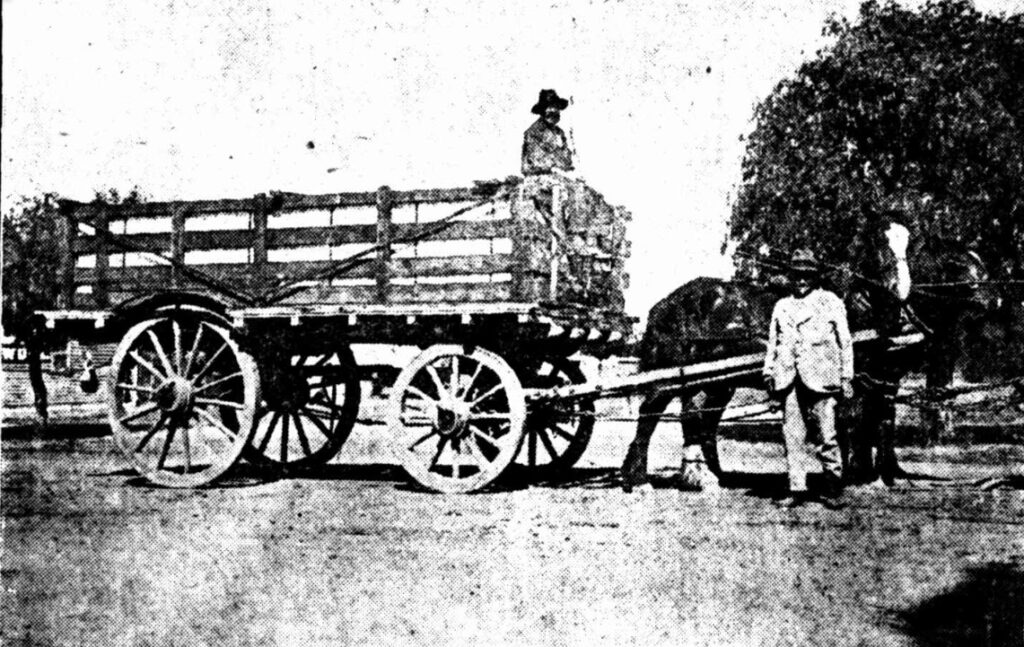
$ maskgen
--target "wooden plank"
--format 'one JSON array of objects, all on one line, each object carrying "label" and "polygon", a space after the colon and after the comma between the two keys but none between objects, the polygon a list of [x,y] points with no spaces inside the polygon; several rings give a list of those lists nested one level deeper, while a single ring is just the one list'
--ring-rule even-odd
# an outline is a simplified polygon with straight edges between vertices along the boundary
[{"label": "wooden plank", "polygon": [[[475,303],[498,302],[508,302],[511,297],[511,282],[502,283],[477,283],[434,285],[423,284],[415,285],[391,284],[390,289],[389,304],[404,304],[450,302],[471,302]],[[379,304],[376,286],[338,286],[318,285],[291,296],[281,302],[285,305],[343,303],[348,304]]]},{"label": "wooden plank", "polygon": [[[376,243],[377,225],[344,225],[332,227],[289,228],[276,229],[269,232],[269,247],[280,248],[304,246]],[[430,236],[429,240],[479,239],[509,237],[512,227],[506,219],[496,221],[481,221],[453,222],[451,226]],[[424,234],[437,226],[436,223],[392,223],[391,231],[393,240],[403,239]]]},{"label": "wooden plank", "polygon": [[[114,218],[168,216],[178,209],[186,208],[195,215],[216,213],[253,212],[254,206],[252,198],[154,202],[130,205],[121,205],[113,207]],[[275,209],[284,211],[343,208],[349,206],[372,206],[377,204],[377,192],[348,192],[312,195],[285,192],[271,194]],[[394,205],[427,203],[475,201],[487,196],[488,192],[475,187],[448,188],[393,191]],[[78,217],[92,219],[97,210],[95,205],[71,200],[61,200],[62,205]]]},{"label": "wooden plank", "polygon": [[[267,229],[267,249],[307,246],[357,244],[362,243],[371,244],[376,242],[377,225],[343,225],[331,227]],[[188,250],[234,249],[248,247],[250,243],[250,230],[224,230],[220,231],[182,231],[182,246]],[[508,220],[487,221],[453,222],[451,226],[430,236],[429,240],[481,239],[511,237],[513,226]],[[174,232],[164,233],[130,234],[113,234],[126,243],[138,248],[164,254],[172,253],[174,248]],[[392,239],[402,239],[428,232],[436,223],[412,223],[392,224]],[[94,253],[97,246],[96,236],[81,235],[77,239],[77,253]],[[255,241],[260,235],[254,230]],[[255,225],[259,226],[259,220],[255,218]]]},{"label": "wooden plank", "polygon": [[[513,268],[511,255],[498,255],[428,258],[391,258],[391,278],[415,277],[450,277],[462,275],[474,275],[510,273]],[[107,281],[110,289],[135,288],[149,286],[155,289],[172,285],[173,267],[169,265],[151,265],[147,266],[109,267],[107,271]],[[268,263],[264,283],[268,286],[286,282],[305,275],[309,272],[331,267],[333,261],[296,261],[287,263]],[[254,281],[254,267],[250,264],[220,264],[216,265],[187,265],[191,268],[217,279],[242,288]],[[372,259],[362,266],[353,268],[340,278],[375,278],[377,270]],[[93,284],[97,279],[95,268],[77,268],[74,281],[78,284]],[[199,283],[182,276],[177,287],[193,286]]]}]

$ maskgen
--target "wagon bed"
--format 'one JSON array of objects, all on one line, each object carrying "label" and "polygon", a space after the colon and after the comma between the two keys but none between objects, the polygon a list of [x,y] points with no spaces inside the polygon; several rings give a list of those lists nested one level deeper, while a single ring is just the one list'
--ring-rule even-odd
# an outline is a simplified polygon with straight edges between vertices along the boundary
[{"label": "wagon bed", "polygon": [[[466,188],[311,195],[276,193],[245,199],[115,205],[61,201],[64,219],[61,309],[39,313],[45,329],[89,344],[121,340],[111,362],[108,410],[116,442],[138,471],[154,482],[172,486],[201,485],[220,475],[244,453],[251,460],[286,470],[317,466],[335,455],[354,423],[360,396],[360,375],[349,346],[354,343],[412,344],[426,350],[397,376],[390,407],[391,431],[408,427],[408,402],[429,390],[434,398],[427,404],[430,426],[444,431],[433,459],[398,457],[409,472],[426,485],[443,490],[475,489],[490,481],[514,458],[537,470],[571,466],[586,447],[593,421],[573,414],[593,408],[582,400],[568,413],[537,406],[527,415],[521,388],[542,389],[584,381],[570,354],[608,354],[628,335],[633,321],[623,312],[628,213],[579,180],[546,176],[481,183]],[[460,466],[460,458],[438,459],[444,449],[469,452],[469,429],[496,442],[478,454],[475,466]]]}]

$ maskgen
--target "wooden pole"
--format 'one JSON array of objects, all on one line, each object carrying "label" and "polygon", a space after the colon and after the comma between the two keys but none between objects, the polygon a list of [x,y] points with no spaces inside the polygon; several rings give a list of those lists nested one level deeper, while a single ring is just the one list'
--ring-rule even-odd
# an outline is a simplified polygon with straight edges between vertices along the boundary
[{"label": "wooden pole", "polygon": [[60,290],[58,297],[58,307],[64,309],[74,309],[76,288],[74,274],[76,262],[75,249],[75,243],[76,225],[69,214],[62,211],[56,216],[57,238],[58,251],[60,260],[59,274]]},{"label": "wooden pole", "polygon": [[93,287],[93,297],[97,307],[105,307],[109,306],[108,284],[109,262],[108,248],[109,228],[109,207],[102,204],[98,209],[94,223],[96,245],[95,246],[95,283]]},{"label": "wooden pole", "polygon": [[386,185],[379,188],[376,195],[376,202],[378,213],[376,237],[377,253],[375,275],[377,286],[377,300],[381,303],[388,303],[390,299],[391,285],[391,270],[392,212],[394,197],[390,188]]},{"label": "wooden pole", "polygon": [[171,221],[172,226],[171,241],[171,258],[175,263],[171,265],[171,285],[174,289],[182,287],[182,277],[180,266],[184,264],[185,251],[185,233],[186,207],[182,206],[178,206],[172,210]]},{"label": "wooden pole", "polygon": [[268,235],[267,231],[268,213],[270,209],[269,202],[265,194],[259,194],[253,197],[253,212],[252,247],[253,256],[252,261],[252,276],[255,286],[266,287],[267,273],[267,243]]}]

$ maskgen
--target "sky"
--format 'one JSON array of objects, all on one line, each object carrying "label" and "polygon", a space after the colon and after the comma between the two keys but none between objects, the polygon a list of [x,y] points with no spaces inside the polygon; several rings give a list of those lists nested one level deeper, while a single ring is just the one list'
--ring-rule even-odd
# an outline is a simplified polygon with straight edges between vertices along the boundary
[{"label": "sky", "polygon": [[[858,0],[808,0],[561,2],[373,2],[237,0],[233,2],[118,0],[3,0],[2,207],[6,213],[20,196],[52,191],[69,198],[90,199],[98,190],[138,188],[151,200],[245,197],[272,190],[318,193],[371,190],[383,184],[399,189],[469,186],[473,181],[518,174],[522,132],[534,119],[529,110],[543,87],[572,99],[561,124],[572,131],[581,175],[610,201],[631,209],[628,310],[637,316],[677,286],[699,275],[727,276],[732,262],[720,254],[755,105],[827,42],[821,31],[829,15],[856,18]],[[1021,11],[1021,0],[984,0],[976,3],[983,12]]]}]

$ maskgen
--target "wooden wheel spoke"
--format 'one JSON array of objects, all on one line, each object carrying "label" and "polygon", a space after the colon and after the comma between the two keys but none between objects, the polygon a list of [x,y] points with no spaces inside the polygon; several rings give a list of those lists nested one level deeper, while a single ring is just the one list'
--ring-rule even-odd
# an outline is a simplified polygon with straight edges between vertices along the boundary
[{"label": "wooden wheel spoke", "polygon": [[469,427],[474,437],[484,441],[492,447],[499,450],[501,447],[498,440],[472,424]]},{"label": "wooden wheel spoke", "polygon": [[451,373],[449,383],[450,381],[450,392],[454,400],[457,396],[459,391],[459,379],[460,375],[459,358],[457,355],[452,355],[450,365]]},{"label": "wooden wheel spoke", "polygon": [[512,417],[507,413],[496,413],[488,412],[486,413],[476,413],[470,414],[469,418],[472,420],[488,421],[492,421],[496,420],[501,421],[507,421]]},{"label": "wooden wheel spoke", "polygon": [[197,328],[192,346],[186,357],[184,367],[181,374],[187,379],[189,378],[189,374],[193,365],[200,343],[205,323],[201,322]]},{"label": "wooden wheel spoke", "polygon": [[246,406],[242,403],[213,398],[201,397],[197,397],[193,400],[198,404],[217,406],[231,408],[237,410],[244,410]]},{"label": "wooden wheel spoke", "polygon": [[160,361],[168,376],[176,374],[175,373],[174,369],[161,343],[155,332],[150,328],[146,333],[152,344]]},{"label": "wooden wheel spoke", "polygon": [[139,365],[143,367],[161,381],[166,380],[168,376],[161,373],[150,363],[141,356],[138,352],[133,350],[128,353],[131,358]]},{"label": "wooden wheel spoke", "polygon": [[142,416],[157,410],[160,407],[154,402],[150,402],[131,413],[124,415],[118,419],[119,424],[123,424],[136,419]]},{"label": "wooden wheel spoke", "polygon": [[466,397],[472,390],[478,377],[481,373],[483,367],[482,363],[478,361],[475,369],[464,387],[457,395],[457,397],[462,398]]},{"label": "wooden wheel spoke", "polygon": [[157,392],[155,388],[147,387],[136,384],[118,383],[117,387],[132,391],[138,392],[149,393],[153,393]]},{"label": "wooden wheel spoke", "polygon": [[280,461],[286,464],[288,455],[288,439],[290,428],[291,415],[286,414],[282,416],[282,428],[280,436]]},{"label": "wooden wheel spoke", "polygon": [[231,430],[206,410],[198,407],[194,410],[215,428],[233,442],[237,436],[237,433]]},{"label": "wooden wheel spoke", "polygon": [[430,462],[429,469],[435,469],[440,458],[446,444],[447,444],[448,440],[447,438],[442,436],[438,441],[437,445],[437,449]]},{"label": "wooden wheel spoke", "polygon": [[444,401],[446,394],[453,395],[448,393],[447,389],[444,385],[436,369],[433,365],[426,365],[426,371],[430,376],[438,393],[438,398]]},{"label": "wooden wheel spoke", "polygon": [[282,414],[278,411],[274,411],[268,424],[267,429],[257,448],[260,453],[264,452],[269,443],[274,430]]},{"label": "wooden wheel spoke", "polygon": [[435,406],[441,406],[441,401],[428,395],[421,390],[416,387],[409,385],[406,389],[406,391]]},{"label": "wooden wheel spoke", "polygon": [[162,413],[160,417],[146,432],[134,449],[135,453],[140,453],[143,449],[155,435],[168,419],[167,414]]},{"label": "wooden wheel spoke", "polygon": [[298,437],[301,448],[307,457],[313,453],[310,447],[308,439],[306,435],[305,429],[302,423],[300,415],[297,413],[293,415],[295,425],[296,435]]},{"label": "wooden wheel spoke", "polygon": [[197,384],[200,380],[212,366],[215,361],[223,352],[225,350],[229,348],[229,344],[225,343],[220,346],[220,347],[211,357],[210,356],[202,367],[191,380],[193,385]]},{"label": "wooden wheel spoke", "polygon": [[537,434],[532,429],[528,433],[528,463],[530,467],[535,467],[537,462]]},{"label": "wooden wheel spoke", "polygon": [[421,437],[408,446],[408,451],[412,451],[418,446],[433,436],[437,435],[436,430],[432,430]]},{"label": "wooden wheel spoke", "polygon": [[163,469],[172,443],[175,435],[176,427],[172,425],[168,427],[168,432],[165,438],[161,453],[157,462],[157,470],[161,470]]},{"label": "wooden wheel spoke", "polygon": [[198,393],[206,390],[214,386],[235,378],[239,378],[243,377],[243,372],[236,372],[226,376],[220,377],[216,379],[197,386],[196,387],[193,392]]},{"label": "wooden wheel spoke", "polygon": [[182,437],[184,452],[184,471],[187,475],[191,470],[191,453],[190,440],[187,426],[182,428]]},{"label": "wooden wheel spoke", "polygon": [[174,343],[173,346],[174,364],[176,373],[181,375],[183,364],[183,355],[182,332],[179,322],[176,319],[172,321],[172,331]]},{"label": "wooden wheel spoke", "polygon": [[303,409],[309,419],[323,436],[329,440],[332,438],[332,434],[326,425],[321,421],[319,416],[312,411],[307,407]]},{"label": "wooden wheel spoke", "polygon": [[575,435],[568,432],[558,423],[553,423],[548,425],[547,429],[565,440],[571,442],[575,439]]},{"label": "wooden wheel spoke", "polygon": [[499,383],[487,391],[482,395],[474,399],[470,404],[471,409],[477,405],[481,402],[491,397],[496,393],[504,389],[504,384]]},{"label": "wooden wheel spoke", "polygon": [[541,442],[551,459],[557,459],[559,455],[554,446],[548,434],[541,430],[536,430],[534,434],[540,438]]}]

